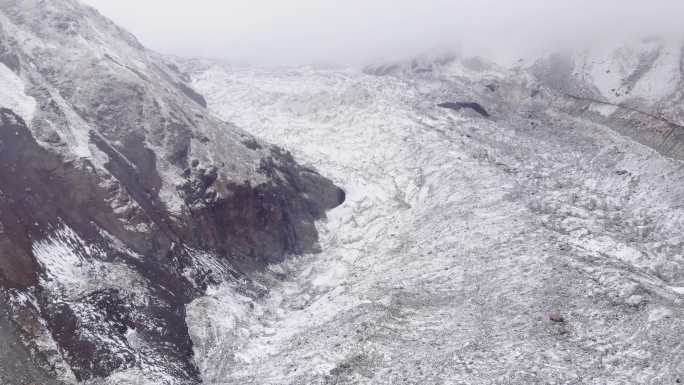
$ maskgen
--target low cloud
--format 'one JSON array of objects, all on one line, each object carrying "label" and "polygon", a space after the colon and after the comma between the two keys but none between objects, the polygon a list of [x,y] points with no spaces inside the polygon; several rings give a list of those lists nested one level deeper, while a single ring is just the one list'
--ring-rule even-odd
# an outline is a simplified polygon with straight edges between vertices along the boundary
[{"label": "low cloud", "polygon": [[674,37],[684,36],[684,1],[677,0],[503,0],[199,0],[85,0],[138,36],[145,45],[160,52],[185,56],[216,58],[239,64],[264,65],[357,65],[411,57],[427,53],[456,52],[502,60],[601,43],[610,43],[654,35]]}]

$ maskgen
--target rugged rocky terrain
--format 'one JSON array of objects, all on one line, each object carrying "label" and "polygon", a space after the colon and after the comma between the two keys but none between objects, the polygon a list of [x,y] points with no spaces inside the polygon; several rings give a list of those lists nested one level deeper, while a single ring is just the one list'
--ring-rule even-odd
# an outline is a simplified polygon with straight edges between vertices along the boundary
[{"label": "rugged rocky terrain", "polygon": [[206,61],[165,58],[142,47],[135,38],[94,11],[73,0],[0,0],[0,384],[178,385],[195,384],[675,384],[684,382],[684,134],[682,42],[653,39],[524,61],[505,69],[478,59],[448,57],[369,67],[362,70],[317,70],[309,68],[243,69]]},{"label": "rugged rocky terrain", "polygon": [[[4,0],[0,4],[0,209],[0,307],[3,311],[2,339],[27,349],[1,353],[0,374],[3,384],[44,383],[40,376],[46,373],[64,382],[97,382],[106,377],[126,376],[136,383],[198,383],[200,379],[185,319],[185,305],[203,294],[208,285],[238,279],[288,254],[318,251],[318,235],[313,222],[344,200],[344,193],[311,168],[299,167],[287,152],[266,144],[230,124],[223,123],[206,110],[204,99],[187,84],[189,79],[160,56],[142,47],[136,39],[90,8],[71,0]],[[23,369],[25,352],[30,353],[36,366],[29,371]]]},{"label": "rugged rocky terrain", "polygon": [[260,137],[281,143],[306,164],[315,165],[347,191],[348,201],[321,224],[323,254],[303,256],[272,267],[259,280],[269,295],[257,296],[234,285],[218,285],[188,307],[188,323],[203,379],[210,384],[673,384],[684,382],[684,232],[684,188],[681,46],[653,39],[595,52],[555,55],[502,69],[478,59],[452,58],[407,62],[346,71],[306,69],[244,69],[197,60],[187,65],[195,86],[207,99],[209,108]]}]

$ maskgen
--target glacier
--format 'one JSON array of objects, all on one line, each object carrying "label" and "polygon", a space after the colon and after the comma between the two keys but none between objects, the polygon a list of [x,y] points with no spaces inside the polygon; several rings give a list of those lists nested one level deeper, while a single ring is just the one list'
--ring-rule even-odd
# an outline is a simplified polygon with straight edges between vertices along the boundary
[{"label": "glacier", "polygon": [[[188,307],[188,321],[204,383],[213,384],[645,384],[675,383],[684,376],[683,317],[684,296],[678,288],[683,282],[684,164],[611,129],[589,112],[584,115],[566,113],[567,100],[526,71],[494,67],[478,70],[459,60],[415,72],[410,64],[385,77],[357,70],[283,69],[248,69],[201,61],[188,64],[194,84],[216,114],[257,136],[286,147],[305,165],[313,165],[347,191],[347,201],[319,224],[323,253],[290,259],[253,278],[262,289],[250,294],[236,286],[220,286]],[[493,111],[492,118],[437,108],[438,103],[474,99]]]}]

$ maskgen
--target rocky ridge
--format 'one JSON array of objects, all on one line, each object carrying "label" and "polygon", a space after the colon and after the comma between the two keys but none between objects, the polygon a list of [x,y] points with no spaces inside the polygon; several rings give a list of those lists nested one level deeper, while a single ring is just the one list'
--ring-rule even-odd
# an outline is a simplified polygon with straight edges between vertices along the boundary
[{"label": "rocky ridge", "polygon": [[146,49],[131,35],[80,2],[69,0],[4,0],[0,2],[0,134],[0,280],[2,305],[7,307],[40,369],[65,382],[93,382],[125,372],[137,373],[140,382],[179,384],[200,382],[185,319],[185,305],[204,293],[208,285],[240,278],[288,255],[319,250],[315,222],[344,200],[344,193],[312,169],[299,166],[290,154],[214,117],[205,107],[206,101],[188,85],[189,78],[159,55]]}]

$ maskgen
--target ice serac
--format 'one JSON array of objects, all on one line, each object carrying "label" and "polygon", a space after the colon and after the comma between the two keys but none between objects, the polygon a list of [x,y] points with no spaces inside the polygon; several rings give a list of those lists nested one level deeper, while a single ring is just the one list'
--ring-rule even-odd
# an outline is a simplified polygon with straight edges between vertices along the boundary
[{"label": "ice serac", "polygon": [[317,251],[318,235],[314,222],[343,201],[344,193],[313,169],[300,167],[289,153],[258,140],[234,126],[216,119],[204,107],[205,99],[188,85],[186,76],[93,9],[73,0],[0,0],[0,200],[0,282],[3,302],[11,306],[15,322],[20,326],[38,363],[66,382],[113,378],[114,383],[125,383],[126,376],[151,383],[194,383],[199,381],[184,315],[184,305],[203,293],[208,285],[256,271],[273,261],[282,261],[288,254]]}]

